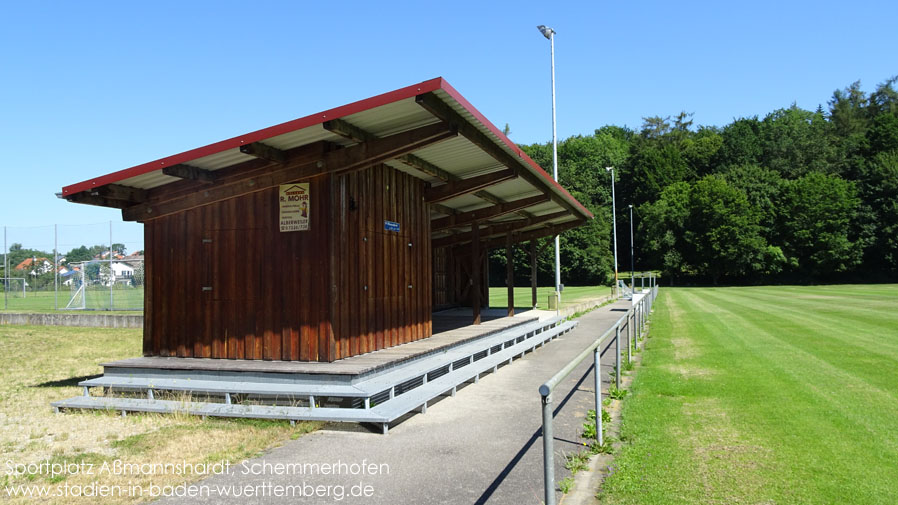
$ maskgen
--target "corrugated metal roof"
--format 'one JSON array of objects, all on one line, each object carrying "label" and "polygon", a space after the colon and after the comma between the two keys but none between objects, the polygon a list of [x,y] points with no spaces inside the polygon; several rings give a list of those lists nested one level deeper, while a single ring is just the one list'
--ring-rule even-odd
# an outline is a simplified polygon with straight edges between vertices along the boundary
[{"label": "corrugated metal roof", "polygon": [[[565,200],[580,215],[570,214],[571,218],[589,218],[593,216],[474,108],[442,78],[432,80],[285,123],[72,185],[63,188],[63,197],[90,190],[112,183],[147,190],[181,180],[161,173],[164,167],[182,164],[213,171],[233,166],[256,158],[240,152],[240,146],[258,141],[277,149],[286,150],[321,141],[347,146],[355,143],[324,128],[323,123],[328,120],[341,119],[375,136],[384,137],[441,121],[415,101],[418,94],[431,92],[510,156],[520,162],[518,169],[527,170],[538,176],[538,186],[520,177],[487,187],[487,191],[493,200],[511,201],[543,193],[549,193]],[[505,167],[489,154],[463,136],[459,136],[418,149],[413,154],[458,178],[465,179],[501,170]],[[469,194],[441,202],[446,207],[462,213],[487,206],[482,198]],[[390,160],[389,165],[438,186],[443,182],[398,160]],[[555,199],[526,209],[534,216],[565,210]],[[552,223],[560,223],[565,219],[558,219]]]}]

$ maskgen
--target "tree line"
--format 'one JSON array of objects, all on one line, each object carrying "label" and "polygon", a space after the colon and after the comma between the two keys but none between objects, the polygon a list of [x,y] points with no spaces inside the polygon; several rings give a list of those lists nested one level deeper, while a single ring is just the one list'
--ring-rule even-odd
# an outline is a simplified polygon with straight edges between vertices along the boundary
[{"label": "tree line", "polygon": [[[820,281],[898,276],[898,95],[895,76],[866,93],[858,82],[834,92],[825,109],[805,110],[794,105],[773,111],[763,117],[739,118],[722,127],[693,125],[692,115],[684,112],[672,117],[647,117],[639,130],[607,125],[586,136],[575,136],[559,142],[559,182],[598,217],[590,223],[562,234],[562,279],[570,285],[608,283],[613,275],[613,249],[611,243],[611,179],[604,167],[615,166],[619,269],[630,270],[630,222],[628,205],[633,205],[636,270],[659,270],[668,278],[704,282]],[[552,167],[550,143],[520,146],[542,167]],[[553,284],[553,254],[549,246],[539,258],[540,283]],[[529,272],[526,250],[516,251],[516,282],[526,282]],[[494,285],[503,283],[504,252],[496,251],[491,258]]]}]

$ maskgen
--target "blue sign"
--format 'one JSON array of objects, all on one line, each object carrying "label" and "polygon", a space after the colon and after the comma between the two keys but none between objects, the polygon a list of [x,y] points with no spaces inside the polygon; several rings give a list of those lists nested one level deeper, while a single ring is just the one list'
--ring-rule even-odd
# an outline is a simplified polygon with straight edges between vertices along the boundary
[{"label": "blue sign", "polygon": [[400,223],[386,220],[384,222],[384,230],[386,231],[390,231],[399,232],[400,230]]}]

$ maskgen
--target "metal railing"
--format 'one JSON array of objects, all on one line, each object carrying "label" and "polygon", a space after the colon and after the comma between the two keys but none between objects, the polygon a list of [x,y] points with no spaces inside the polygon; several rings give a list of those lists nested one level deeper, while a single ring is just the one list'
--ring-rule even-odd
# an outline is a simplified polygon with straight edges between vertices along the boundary
[{"label": "metal railing", "polygon": [[619,319],[607,330],[551,378],[539,387],[541,399],[543,427],[542,429],[544,456],[545,505],[555,505],[554,445],[552,395],[555,388],[579,365],[591,354],[593,357],[596,430],[596,441],[600,447],[604,444],[602,420],[601,357],[610,347],[611,343],[602,350],[602,345],[613,336],[615,347],[615,387],[620,389],[621,371],[621,339],[622,327],[626,325],[627,352],[628,362],[631,357],[631,348],[638,345],[644,337],[647,318],[652,309],[652,304],[657,295],[658,287],[653,278],[649,291],[635,301],[626,314]]}]

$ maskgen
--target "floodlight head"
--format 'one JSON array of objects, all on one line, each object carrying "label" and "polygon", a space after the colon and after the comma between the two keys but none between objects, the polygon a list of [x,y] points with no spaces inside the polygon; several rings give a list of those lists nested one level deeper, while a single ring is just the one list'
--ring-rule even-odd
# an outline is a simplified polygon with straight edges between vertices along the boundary
[{"label": "floodlight head", "polygon": [[556,33],[553,29],[548,27],[544,25],[538,25],[537,27],[540,31],[547,39],[551,40],[552,36]]},{"label": "floodlight head", "polygon": [[613,171],[614,167],[605,167],[606,171]]},{"label": "floodlight head", "polygon": [[632,206],[634,205],[630,204],[627,206],[631,209],[634,207]]}]

